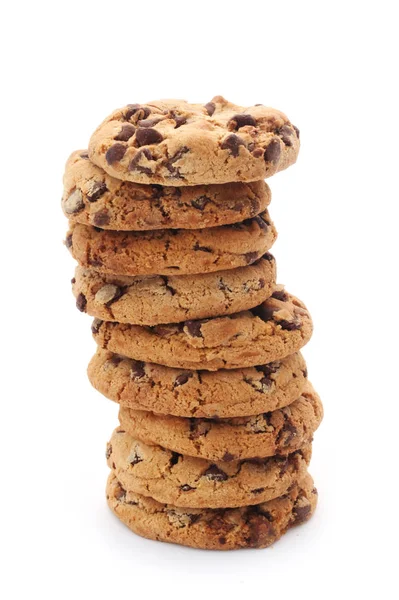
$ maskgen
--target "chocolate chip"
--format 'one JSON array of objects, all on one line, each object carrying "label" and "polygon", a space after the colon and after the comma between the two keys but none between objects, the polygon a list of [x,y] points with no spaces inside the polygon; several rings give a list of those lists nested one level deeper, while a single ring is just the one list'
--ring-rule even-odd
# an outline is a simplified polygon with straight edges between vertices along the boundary
[{"label": "chocolate chip", "polygon": [[305,504],[307,505],[301,506],[296,505],[293,510],[293,512],[295,516],[295,523],[297,524],[305,521],[309,515],[311,511],[311,505],[309,504]]},{"label": "chocolate chip", "polygon": [[266,322],[271,320],[275,311],[275,308],[270,308],[266,303],[262,303],[256,307],[252,308],[251,311],[253,314],[261,319]]},{"label": "chocolate chip", "polygon": [[98,227],[102,227],[109,224],[110,222],[110,217],[106,208],[103,209],[95,213],[93,217],[93,224]]},{"label": "chocolate chip", "polygon": [[203,211],[205,207],[211,200],[207,196],[203,195],[191,201],[191,205],[195,208],[201,211]]},{"label": "chocolate chip", "polygon": [[297,428],[289,421],[287,416],[285,414],[286,421],[281,429],[277,438],[277,443],[285,447],[289,445],[293,440],[297,434]]},{"label": "chocolate chip", "polygon": [[284,330],[291,331],[298,330],[301,328],[301,324],[299,320],[292,321],[284,320],[279,320],[278,323],[281,327]]},{"label": "chocolate chip", "polygon": [[126,496],[126,492],[118,482],[117,488],[114,493],[114,496],[116,500],[122,500]]},{"label": "chocolate chip", "polygon": [[293,128],[296,134],[298,139],[300,138],[300,130],[294,125],[292,125]]},{"label": "chocolate chip", "polygon": [[284,125],[274,132],[282,139],[283,143],[287,146],[292,146],[293,142],[291,138],[294,134],[294,130],[289,127],[290,126]]},{"label": "chocolate chip", "polygon": [[144,367],[144,362],[140,361],[132,360],[130,372],[130,378],[134,380],[138,380],[143,378],[146,375]]},{"label": "chocolate chip", "polygon": [[162,141],[163,137],[160,132],[152,128],[138,128],[136,135],[136,141],[139,146],[143,146],[147,145],[156,144]]},{"label": "chocolate chip", "polygon": [[222,278],[220,278],[218,284],[218,288],[223,291],[233,292],[232,291],[232,289],[224,282]]},{"label": "chocolate chip", "polygon": [[267,162],[271,162],[275,165],[277,163],[280,157],[281,151],[281,147],[280,143],[278,139],[273,139],[266,148],[264,152],[264,160]]},{"label": "chocolate chip", "polygon": [[224,536],[220,536],[218,539],[220,544],[223,545],[225,545],[227,541],[225,537]]},{"label": "chocolate chip", "polygon": [[306,379],[308,376],[308,372],[307,368],[306,368],[302,370],[303,375]]},{"label": "chocolate chip", "polygon": [[152,171],[149,167],[143,166],[138,164],[143,156],[149,161],[153,161],[153,157],[148,147],[143,149],[139,150],[129,164],[128,168],[129,172],[134,170],[146,174],[151,175]]},{"label": "chocolate chip", "polygon": [[106,454],[106,459],[108,460],[110,457],[112,453],[112,445],[110,444],[107,445]]},{"label": "chocolate chip", "polygon": [[134,126],[130,124],[125,124],[127,125],[123,125],[120,131],[114,138],[114,140],[127,142],[134,134],[136,130]]},{"label": "chocolate chip", "polygon": [[225,481],[228,479],[228,475],[222,470],[215,465],[211,465],[203,474],[203,476],[205,476],[212,481],[216,481],[218,482]]},{"label": "chocolate chip", "polygon": [[147,128],[152,127],[163,120],[164,120],[164,117],[162,116],[160,117],[156,117],[149,119],[141,120],[138,122],[138,126],[143,128]]},{"label": "chocolate chip", "polygon": [[264,288],[266,284],[265,279],[261,278],[258,281],[258,289],[262,289]]},{"label": "chocolate chip", "polygon": [[89,190],[86,195],[88,200],[88,201],[92,203],[97,201],[102,195],[108,191],[108,189],[105,183],[103,182],[94,182]]},{"label": "chocolate chip", "polygon": [[283,302],[288,301],[289,297],[287,293],[283,290],[277,290],[273,292],[272,297]]},{"label": "chocolate chip", "polygon": [[272,526],[269,522],[264,515],[258,514],[254,514],[250,516],[247,522],[249,533],[249,537],[247,538],[247,542],[249,547],[257,547],[261,546],[268,545],[273,541],[273,537],[275,536],[275,532]]},{"label": "chocolate chip", "polygon": [[193,250],[196,251],[201,251],[209,253],[211,253],[213,252],[212,248],[203,246],[200,246],[198,242],[197,241],[193,247]]},{"label": "chocolate chip", "polygon": [[91,330],[94,335],[98,333],[102,324],[103,324],[103,320],[96,318],[92,321]]},{"label": "chocolate chip", "polygon": [[121,160],[125,154],[127,149],[128,148],[124,145],[120,143],[117,143],[113,145],[106,151],[105,158],[108,164],[112,165],[112,164]]},{"label": "chocolate chip", "polygon": [[256,148],[255,148],[251,151],[252,155],[256,158],[259,158],[263,156],[263,149],[259,147],[258,147]]},{"label": "chocolate chip", "polygon": [[255,494],[259,494],[265,491],[266,488],[262,487],[260,488],[258,488],[251,490],[251,493]]},{"label": "chocolate chip", "polygon": [[258,252],[249,252],[244,255],[247,264],[252,264],[258,257]]},{"label": "chocolate chip", "polygon": [[183,484],[185,485],[180,486],[180,489],[184,492],[190,491],[196,489],[196,488],[191,486],[187,484]]},{"label": "chocolate chip", "polygon": [[[113,354],[112,356],[107,362],[114,366],[117,366],[123,361],[124,357],[121,357],[123,356],[117,354]],[[118,430],[117,434],[118,433],[123,433],[123,430]]]},{"label": "chocolate chip", "polygon": [[87,300],[83,293],[81,293],[77,296],[76,301],[76,305],[79,310],[80,311],[84,313],[87,305]]},{"label": "chocolate chip", "polygon": [[178,387],[182,385],[183,385],[189,381],[189,379],[193,377],[193,372],[186,372],[188,373],[183,373],[177,377],[176,378],[174,383],[174,387]]},{"label": "chocolate chip", "polygon": [[80,156],[81,158],[86,160],[90,158],[89,157],[88,152],[84,152],[80,154]]},{"label": "chocolate chip", "polygon": [[228,452],[227,452],[223,455],[222,460],[225,462],[230,462],[234,460],[235,460],[235,456],[232,454]]},{"label": "chocolate chip", "polygon": [[74,285],[76,283],[76,279],[74,276],[71,280],[71,284]]},{"label": "chocolate chip", "polygon": [[176,290],[171,286],[169,285],[169,281],[167,277],[165,276],[160,276],[165,286],[165,287],[171,294],[173,297],[176,293]]},{"label": "chocolate chip", "polygon": [[127,108],[124,115],[125,119],[128,120],[134,115],[139,119],[145,119],[149,116],[151,112],[150,109],[139,104],[128,104],[126,108]]},{"label": "chocolate chip", "polygon": [[201,330],[202,321],[189,320],[184,323],[184,326],[187,330],[190,336],[195,337],[203,337]]},{"label": "chocolate chip", "polygon": [[241,113],[237,115],[234,115],[227,124],[231,130],[231,128],[238,130],[241,127],[245,127],[245,125],[251,125],[256,128],[256,122],[252,115],[250,115],[243,113]]},{"label": "chocolate chip", "polygon": [[176,124],[174,128],[178,128],[186,123],[187,121],[186,117],[177,114],[172,111],[171,110],[170,118],[174,120]]},{"label": "chocolate chip", "polygon": [[273,262],[275,260],[273,255],[270,253],[266,252],[261,258],[270,262]]},{"label": "chocolate chip", "polygon": [[180,178],[181,176],[180,172],[178,168],[174,166],[174,163],[181,159],[183,155],[190,151],[190,149],[186,146],[184,146],[178,150],[165,164],[166,167],[169,171],[174,177]]},{"label": "chocolate chip", "polygon": [[264,373],[265,377],[269,378],[271,374],[275,374],[280,368],[282,364],[278,361],[277,361],[263,365],[256,366],[255,369],[259,372]]},{"label": "chocolate chip", "polygon": [[267,230],[268,228],[268,224],[265,219],[258,215],[259,216],[254,217],[253,221],[254,220],[257,223],[260,228],[260,229]]},{"label": "chocolate chip", "polygon": [[204,107],[208,113],[209,116],[212,116],[214,113],[216,109],[216,107],[215,103],[211,102],[208,102]]},{"label": "chocolate chip", "polygon": [[237,157],[239,154],[239,146],[245,146],[244,141],[240,137],[235,134],[230,134],[222,141],[221,145],[221,149],[226,149],[230,151],[233,157]]},{"label": "chocolate chip", "polygon": [[80,189],[75,189],[73,193],[71,193],[64,203],[64,211],[68,214],[75,214],[81,211],[84,207],[84,203],[82,193]]},{"label": "chocolate chip", "polygon": [[108,307],[117,300],[121,298],[125,291],[125,289],[121,287],[117,286],[113,284],[106,284],[100,288],[96,293],[94,298],[97,303],[104,305]]},{"label": "chocolate chip", "polygon": [[136,447],[130,455],[127,460],[131,465],[135,465],[141,462],[143,462],[143,459],[139,452],[138,448]]},{"label": "chocolate chip", "polygon": [[171,457],[169,461],[170,467],[171,467],[177,464],[181,455],[179,453],[171,451]]},{"label": "chocolate chip", "polygon": [[189,436],[191,440],[193,440],[206,435],[210,431],[211,427],[211,423],[205,420],[191,418],[190,421],[190,432]]}]

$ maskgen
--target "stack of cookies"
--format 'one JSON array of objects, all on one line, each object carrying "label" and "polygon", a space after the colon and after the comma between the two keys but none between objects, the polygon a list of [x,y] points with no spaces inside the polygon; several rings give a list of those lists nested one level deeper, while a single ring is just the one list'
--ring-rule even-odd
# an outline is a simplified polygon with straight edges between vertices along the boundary
[{"label": "stack of cookies", "polygon": [[269,546],[289,528],[311,517],[318,497],[308,470],[313,434],[323,417],[320,399],[308,381],[305,361],[299,352],[312,334],[312,321],[305,305],[276,282],[276,263],[269,251],[277,234],[268,212],[271,191],[263,180],[295,162],[299,149],[299,132],[281,112],[259,105],[248,108],[236,106],[217,96],[205,106],[172,100],[129,105],[111,114],[92,135],[88,151],[77,151],[68,159],[64,181],[63,209],[71,224],[65,243],[79,264],[72,282],[78,309],[95,317],[92,329],[98,348],[88,367],[89,380],[98,391],[120,405],[119,425],[111,435],[106,454],[111,473],[106,487],[110,509],[133,531],[148,538],[208,549],[228,549]]}]

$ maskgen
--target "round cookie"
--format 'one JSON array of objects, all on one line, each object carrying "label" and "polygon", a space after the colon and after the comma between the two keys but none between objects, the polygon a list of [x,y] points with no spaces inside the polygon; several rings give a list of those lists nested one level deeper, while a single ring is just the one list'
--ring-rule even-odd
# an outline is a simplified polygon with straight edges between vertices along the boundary
[{"label": "round cookie", "polygon": [[311,445],[307,446],[287,456],[263,459],[213,463],[204,459],[185,456],[165,449],[159,446],[149,446],[133,438],[121,428],[116,428],[107,446],[106,455],[108,465],[113,471],[124,489],[154,498],[159,502],[181,506],[216,508],[236,507],[262,503],[286,493],[289,487],[304,478],[311,456]]},{"label": "round cookie", "polygon": [[112,472],[108,479],[106,491],[108,505],[117,517],[135,533],[150,539],[180,544],[200,549],[229,550],[244,548],[263,548],[269,546],[279,539],[290,527],[307,521],[314,513],[317,503],[317,491],[309,474],[298,484],[294,484],[290,490],[282,496],[264,503],[246,507],[227,509],[204,509],[180,508],[173,505],[163,504],[153,499],[124,489]]},{"label": "round cookie", "polygon": [[305,388],[307,380],[306,364],[301,354],[297,353],[275,362],[266,365],[241,369],[210,371],[187,371],[133,360],[98,348],[88,367],[88,376],[91,383],[100,393],[127,408],[183,417],[210,418],[222,418],[246,416],[273,411],[290,404],[301,395]]},{"label": "round cookie", "polygon": [[66,238],[66,245],[80,265],[88,268],[92,267],[100,272],[105,273],[131,276],[140,275],[170,275],[207,273],[245,266],[254,262],[269,250],[278,236],[266,210],[258,216],[240,223],[211,228],[192,230],[184,229],[163,230],[143,232],[127,232],[109,231],[80,224],[73,224]]},{"label": "round cookie", "polygon": [[260,105],[243,107],[230,103],[219,95],[206,104],[190,104],[181,100],[159,100],[144,105],[130,104],[113,112],[97,129],[92,136],[89,145],[89,157],[95,163],[115,178],[147,184],[153,183],[174,186],[261,180],[286,168],[295,162],[299,151],[299,132],[282,112]]},{"label": "round cookie", "polygon": [[156,185],[145,185],[119,180],[111,176],[89,161],[87,151],[80,150],[73,153],[67,161],[64,179],[64,191],[62,199],[62,207],[65,215],[73,222],[114,230],[148,230],[178,228],[191,229],[211,227],[239,222],[255,216],[266,209],[271,199],[270,189],[264,181],[248,183],[235,182],[222,185],[167,187]]},{"label": "round cookie", "polygon": [[98,318],[123,323],[154,326],[160,324],[180,322],[190,319],[198,319],[229,314],[248,309],[258,305],[270,296],[275,288],[276,268],[275,261],[271,254],[266,254],[250,265],[218,272],[194,275],[144,276],[131,277],[108,275],[78,266],[71,284],[78,309]]},{"label": "round cookie", "polygon": [[177,368],[214,370],[226,368],[231,369],[267,364],[294,353],[304,346],[312,335],[312,322],[309,314],[304,305],[296,298],[285,292],[280,285],[270,298],[255,308],[228,316],[169,325],[146,327],[116,323],[95,319],[92,325],[92,332],[99,346],[112,352],[141,361],[155,363]]},{"label": "round cookie", "polygon": [[120,406],[119,418],[122,428],[135,438],[151,445],[158,445],[182,454],[202,458],[213,461],[227,461],[241,459],[273,456],[277,454],[286,455],[299,449],[311,442],[314,433],[320,424],[323,416],[323,408],[319,397],[308,382],[302,395],[290,405],[274,411],[251,416],[222,419],[185,418],[158,414],[147,411],[139,411]]}]

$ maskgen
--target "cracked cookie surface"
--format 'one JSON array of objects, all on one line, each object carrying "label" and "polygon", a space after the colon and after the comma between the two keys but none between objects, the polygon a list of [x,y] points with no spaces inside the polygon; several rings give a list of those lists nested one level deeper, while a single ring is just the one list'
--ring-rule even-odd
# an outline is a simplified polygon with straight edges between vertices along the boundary
[{"label": "cracked cookie surface", "polygon": [[128,408],[183,417],[225,418],[230,417],[245,416],[272,411],[290,404],[299,397],[304,390],[307,380],[306,364],[300,352],[275,362],[260,366],[241,369],[210,371],[187,371],[138,361],[98,348],[88,367],[88,376],[91,383],[100,393]]},{"label": "cracked cookie surface", "polygon": [[266,502],[287,492],[289,487],[304,477],[311,457],[311,446],[309,445],[287,456],[279,456],[263,459],[213,463],[204,459],[185,456],[158,446],[150,446],[135,439],[119,426],[113,433],[107,445],[106,456],[108,465],[113,471],[124,489],[151,497],[160,502],[177,506],[216,508],[237,507]]},{"label": "cracked cookie surface", "polygon": [[314,513],[317,503],[317,491],[308,473],[300,483],[296,484],[283,496],[267,502],[246,507],[225,509],[208,509],[180,508],[173,505],[160,503],[153,499],[124,489],[112,472],[107,483],[106,494],[109,507],[120,520],[138,535],[151,539],[190,546],[194,548],[228,550],[243,548],[263,548],[269,546],[279,539],[289,528],[307,521]]},{"label": "cracked cookie surface", "polygon": [[87,151],[81,150],[72,153],[67,162],[64,178],[64,191],[62,199],[62,206],[64,213],[71,221],[112,230],[149,230],[174,228],[193,229],[211,227],[239,222],[263,212],[271,201],[270,187],[263,181],[248,183],[237,182],[217,185],[175,187],[154,185],[144,185],[120,180],[110,176],[88,159]]},{"label": "cracked cookie surface", "polygon": [[197,275],[141,276],[132,277],[101,274],[93,270],[77,267],[72,282],[72,287],[78,309],[100,319],[126,323],[151,326],[160,324],[180,322],[190,319],[198,319],[229,314],[252,308],[270,297],[275,287],[276,267],[274,258],[268,253],[250,265],[229,270]]},{"label": "cracked cookie surface", "polygon": [[75,223],[67,234],[65,244],[80,265],[104,273],[132,276],[157,274],[158,275],[207,273],[245,266],[253,263],[270,249],[278,236],[267,210],[255,217],[235,224],[211,228],[193,230],[185,229],[176,229],[141,232],[133,232],[111,231]]},{"label": "cracked cookie surface", "polygon": [[260,105],[243,107],[230,103],[219,95],[205,105],[188,103],[181,100],[160,100],[141,105],[130,104],[113,112],[97,129],[92,136],[89,145],[89,157],[95,163],[115,178],[146,184],[154,183],[174,186],[262,180],[286,168],[295,162],[299,151],[299,131],[282,112]]},{"label": "cracked cookie surface", "polygon": [[134,437],[151,445],[158,445],[181,454],[217,461],[226,461],[249,458],[263,458],[275,455],[286,455],[295,451],[310,443],[323,417],[323,410],[320,398],[308,381],[300,397],[288,406],[274,411],[246,417],[219,419],[186,418],[157,414],[147,411],[138,411],[121,406],[119,413],[120,426]]},{"label": "cracked cookie surface", "polygon": [[296,298],[285,291],[280,285],[269,299],[253,309],[231,315],[202,320],[186,321],[182,323],[149,327],[116,323],[95,319],[92,325],[93,335],[99,346],[112,352],[142,361],[155,363],[177,368],[214,370],[239,368],[266,364],[278,360],[296,352],[306,344],[312,333],[312,322],[306,307]]}]

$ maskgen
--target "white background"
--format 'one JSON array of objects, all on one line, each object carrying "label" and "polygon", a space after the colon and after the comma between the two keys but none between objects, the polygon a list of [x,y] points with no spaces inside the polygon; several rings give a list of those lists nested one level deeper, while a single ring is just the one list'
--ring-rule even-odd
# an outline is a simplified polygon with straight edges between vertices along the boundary
[{"label": "white background", "polygon": [[[397,597],[398,495],[398,268],[398,36],[394,2],[222,1],[38,2],[4,2],[0,27],[2,74],[0,219],[1,223],[1,445],[2,477],[0,541],[4,551],[0,584],[5,599],[168,598],[324,598]],[[117,407],[90,388],[84,370],[95,348],[90,333],[90,318],[76,311],[69,283],[75,265],[62,244],[67,225],[60,208],[61,182],[65,160],[72,150],[85,147],[95,126],[116,107],[163,97],[175,97],[205,103],[218,93],[243,106],[261,102],[283,110],[301,130],[302,150],[297,164],[269,181],[273,194],[271,214],[281,235],[273,250],[278,262],[280,282],[306,302],[315,321],[315,334],[305,351],[310,375],[325,404],[325,420],[315,438],[311,469],[321,496],[318,511],[310,523],[289,533],[271,549],[225,553],[197,551],[144,540],[130,533],[108,511],[103,494],[107,472],[104,457],[105,443],[117,422]]]}]

